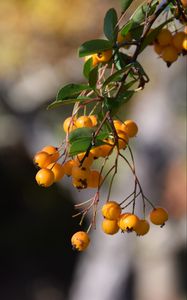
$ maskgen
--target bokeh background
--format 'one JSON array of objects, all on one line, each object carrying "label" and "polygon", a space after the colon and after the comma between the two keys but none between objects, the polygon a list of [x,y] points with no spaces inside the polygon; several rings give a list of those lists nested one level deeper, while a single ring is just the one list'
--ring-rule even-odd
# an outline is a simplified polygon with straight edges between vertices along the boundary
[{"label": "bokeh background", "polygon": [[[34,179],[36,171],[32,161],[33,154],[47,144],[59,145],[64,137],[62,128],[63,120],[70,115],[72,107],[64,107],[52,110],[46,110],[47,105],[54,99],[57,91],[62,85],[72,82],[83,82],[82,68],[83,62],[77,55],[77,47],[86,40],[102,37],[103,18],[107,9],[114,7],[120,12],[118,1],[104,0],[84,1],[80,0],[0,0],[0,182],[1,186],[0,209],[0,299],[5,300],[130,300],[183,300],[186,296],[185,274],[186,252],[186,81],[186,58],[181,56],[169,69],[150,47],[141,55],[140,60],[150,77],[150,82],[120,113],[120,118],[133,119],[139,124],[139,135],[132,144],[137,167],[137,173],[147,194],[155,204],[167,207],[171,218],[163,229],[152,227],[148,235],[140,239],[133,235],[104,236],[100,228],[101,219],[98,215],[97,230],[91,232],[91,245],[85,253],[76,253],[72,251],[70,243],[71,235],[79,229],[78,220],[71,217],[74,211],[73,205],[79,201],[87,200],[87,192],[78,192],[73,188],[69,179],[65,178],[58,184],[46,189],[37,186]],[[123,199],[131,189],[134,180],[125,166],[120,166],[119,171],[112,194],[113,200]],[[84,222],[85,229],[89,222],[88,217]],[[103,201],[106,194],[104,190]]]}]

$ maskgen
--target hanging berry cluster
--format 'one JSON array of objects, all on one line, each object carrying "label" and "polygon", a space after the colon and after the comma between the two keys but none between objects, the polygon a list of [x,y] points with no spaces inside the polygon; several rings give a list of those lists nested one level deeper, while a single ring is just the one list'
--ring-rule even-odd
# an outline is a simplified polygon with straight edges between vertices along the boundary
[{"label": "hanging berry cluster", "polygon": [[[98,212],[98,203],[103,200],[100,197],[100,192],[105,182],[109,177],[108,194],[101,209],[101,213],[104,218],[101,226],[104,233],[111,235],[115,234],[120,230],[124,232],[135,232],[139,237],[147,234],[150,228],[149,221],[162,227],[168,219],[168,212],[163,207],[155,207],[145,194],[136,173],[135,164],[130,142],[138,133],[138,127],[135,121],[131,120],[120,121],[117,114],[133,95],[143,89],[149,78],[142,66],[137,59],[147,46],[153,44],[155,50],[169,66],[182,54],[186,56],[186,46],[187,38],[186,34],[187,8],[186,3],[178,0],[158,2],[154,0],[141,4],[133,13],[131,17],[125,23],[123,20],[127,10],[131,5],[133,0],[120,0],[122,11],[120,18],[112,7],[106,14],[104,20],[104,32],[106,39],[91,40],[82,44],[79,49],[79,56],[85,58],[83,74],[87,80],[87,84],[69,84],[61,88],[58,92],[55,101],[47,107],[52,108],[64,105],[74,105],[71,116],[64,121],[63,126],[66,137],[58,148],[50,145],[43,148],[34,156],[34,162],[40,169],[35,176],[38,184],[44,187],[48,187],[61,180],[65,176],[71,177],[72,185],[79,190],[88,188],[96,190],[93,197],[75,205],[75,208],[79,210],[74,216],[80,216],[80,225],[83,225],[83,220],[87,213],[92,212],[92,218],[87,230],[78,231],[71,238],[72,247],[80,251],[86,250],[90,242],[89,233],[90,229],[96,227],[96,219]],[[111,193],[114,180],[118,172],[119,161],[125,163],[133,174],[134,182],[134,190],[121,201],[111,200]],[[136,201],[142,201],[142,214],[136,215]],[[100,162],[100,167],[96,169],[92,166],[97,158]],[[114,162],[108,169],[107,162],[112,155]],[[149,218],[146,219],[146,207],[150,208]],[[159,25],[154,27],[155,20],[161,19]]]}]

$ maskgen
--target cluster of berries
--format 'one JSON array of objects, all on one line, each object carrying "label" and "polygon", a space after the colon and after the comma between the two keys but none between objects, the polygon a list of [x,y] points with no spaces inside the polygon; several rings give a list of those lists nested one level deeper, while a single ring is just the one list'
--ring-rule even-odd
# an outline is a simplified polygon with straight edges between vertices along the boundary
[{"label": "cluster of berries", "polygon": [[[98,170],[91,170],[90,168],[94,161],[96,159],[100,157],[104,158],[109,156],[112,152],[115,145],[115,141],[113,136],[110,137],[104,140],[105,144],[95,147],[91,148],[87,156],[85,152],[77,154],[76,156],[61,163],[58,162],[61,157],[60,153],[60,149],[50,145],[43,148],[35,154],[34,158],[34,162],[40,169],[36,175],[36,180],[38,184],[44,187],[50,187],[53,183],[61,180],[65,174],[68,176],[72,176],[72,185],[78,189],[93,188],[97,188],[101,185],[102,181],[102,176]],[[136,136],[138,129],[137,125],[134,121],[130,120],[125,121],[124,123],[119,120],[115,120],[113,121],[116,132],[118,136],[118,149],[124,149],[127,145],[130,138]],[[80,116],[79,118],[73,117],[75,118],[70,117],[65,120],[63,124],[64,131],[68,134],[74,130],[78,128],[89,128],[94,127],[98,124],[97,118],[94,114],[89,116]]]},{"label": "cluster of berries", "polygon": [[154,50],[167,64],[169,66],[178,59],[178,56],[186,51],[187,51],[187,27],[185,27],[184,31],[178,31],[173,34],[172,34],[168,28],[161,29],[154,42]]},{"label": "cluster of berries", "polygon": [[[108,201],[103,206],[101,210],[104,219],[102,222],[102,228],[103,232],[107,234],[112,235],[116,234],[120,229],[122,233],[123,232],[135,232],[138,236],[142,236],[148,233],[150,227],[149,223],[145,218],[141,219],[133,213],[125,212],[127,213],[122,213],[122,208],[117,202],[113,201]],[[73,248],[79,251],[84,251],[88,246],[90,242],[90,239],[87,232],[81,231],[75,233],[72,237],[71,241]],[[156,225],[164,226],[165,223],[168,219],[168,214],[166,210],[160,207],[153,208],[153,209],[150,213],[149,217],[151,222]]]}]

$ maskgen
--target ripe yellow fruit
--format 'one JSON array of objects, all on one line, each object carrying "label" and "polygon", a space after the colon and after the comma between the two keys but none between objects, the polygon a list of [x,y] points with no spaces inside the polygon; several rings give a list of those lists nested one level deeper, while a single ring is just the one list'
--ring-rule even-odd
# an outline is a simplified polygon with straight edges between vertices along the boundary
[{"label": "ripe yellow fruit", "polygon": [[75,122],[77,128],[89,127],[93,127],[93,125],[91,119],[90,120],[89,116],[81,116],[76,120],[76,124]]},{"label": "ripe yellow fruit", "polygon": [[112,59],[112,49],[110,49],[108,50],[99,52],[98,54],[97,52],[97,59],[98,61],[104,63],[102,62],[106,62],[110,61],[111,57]]},{"label": "ripe yellow fruit", "polygon": [[168,214],[166,210],[160,207],[153,209],[150,213],[150,219],[152,223],[156,225],[159,225],[163,226],[168,219]]},{"label": "ripe yellow fruit", "polygon": [[[76,156],[75,161],[77,161],[78,165],[84,167],[90,167],[92,165],[94,158],[91,152],[89,152],[89,154],[86,158],[85,156],[85,152],[83,153],[81,153]],[[83,160],[84,157],[84,160],[82,164],[81,163],[82,159]]]},{"label": "ripe yellow fruit", "polygon": [[66,119],[65,120],[63,124],[63,128],[66,133],[70,132],[76,129],[76,124],[75,126],[76,118],[74,117],[75,118],[69,117]]},{"label": "ripe yellow fruit", "polygon": [[103,144],[105,145],[98,146],[91,149],[90,151],[92,154],[94,158],[95,159],[99,157],[105,157],[109,156],[112,152],[113,147],[111,145]]},{"label": "ripe yellow fruit", "polygon": [[117,220],[114,220],[104,219],[102,223],[102,229],[104,232],[105,233],[111,235],[112,235],[116,234],[119,230],[118,223],[117,225]]},{"label": "ripe yellow fruit", "polygon": [[160,43],[154,43],[154,51],[159,55],[161,55],[162,52],[164,47],[159,44]]},{"label": "ripe yellow fruit", "polygon": [[150,225],[149,225],[148,221],[144,220],[146,219],[142,219],[140,220],[139,221],[139,222],[135,229],[135,231],[138,236],[142,236],[148,233],[149,229],[150,229]]},{"label": "ripe yellow fruit", "polygon": [[121,207],[120,206],[117,202],[113,201],[109,201],[105,203],[102,208],[102,215],[106,218],[110,220],[117,220],[120,215],[121,211]]},{"label": "ripe yellow fruit", "polygon": [[179,52],[182,51],[183,47],[183,42],[185,38],[185,33],[181,31],[181,32],[174,33],[176,34],[174,35],[172,40],[172,44]]},{"label": "ripe yellow fruit", "polygon": [[75,165],[72,169],[72,177],[78,179],[84,180],[88,178],[90,171],[90,169],[88,168],[76,166]]},{"label": "ripe yellow fruit", "polygon": [[128,212],[125,213],[121,214],[118,218],[118,227],[123,231],[125,231],[126,225],[125,227],[124,219],[128,216],[132,214]]},{"label": "ripe yellow fruit", "polygon": [[33,162],[40,168],[46,168],[51,162],[52,164],[52,161],[51,156],[47,153],[43,151],[39,151],[41,152],[37,152],[34,157]]},{"label": "ripe yellow fruit", "polygon": [[128,137],[132,138],[130,137],[135,137],[137,135],[138,131],[138,127],[136,123],[132,120],[127,120],[124,122],[125,126],[125,131],[128,136]]},{"label": "ripe yellow fruit", "polygon": [[123,219],[123,222],[121,221],[123,224],[124,231],[131,232],[131,231],[135,231],[139,223],[139,219],[136,215],[132,214],[131,214],[127,216]]},{"label": "ripe yellow fruit", "polygon": [[93,127],[97,125],[98,121],[97,120],[97,116],[95,115],[90,115],[89,118],[91,119],[92,123],[92,125]]},{"label": "ripe yellow fruit", "polygon": [[65,174],[64,169],[64,168],[61,164],[57,163],[52,163],[46,167],[48,168],[46,169],[50,169],[54,174],[54,182],[56,182],[62,179]]},{"label": "ripe yellow fruit", "polygon": [[187,0],[181,0],[181,2],[184,8],[187,8]]},{"label": "ripe yellow fruit", "polygon": [[120,131],[125,131],[125,127],[124,123],[119,120],[115,120],[113,121],[114,125],[114,126],[117,132]]},{"label": "ripe yellow fruit", "polygon": [[51,145],[46,145],[48,146],[43,147],[41,151],[43,151],[47,153],[51,156],[51,161],[53,162],[57,161],[60,155],[57,147],[55,147]]},{"label": "ripe yellow fruit", "polygon": [[70,160],[66,161],[63,165],[64,171],[67,176],[71,176],[72,174],[72,168],[76,166],[78,166],[78,162],[75,160]]},{"label": "ripe yellow fruit", "polygon": [[87,233],[83,231],[78,231],[80,232],[77,232],[73,235],[71,239],[71,243],[74,249],[79,251],[83,251],[89,246],[90,240],[90,239]]},{"label": "ripe yellow fruit", "polygon": [[35,178],[38,184],[39,185],[44,187],[48,187],[52,185],[54,181],[54,173],[49,169],[41,168],[43,169],[40,169],[37,173]]},{"label": "ripe yellow fruit", "polygon": [[157,40],[160,45],[162,46],[166,46],[170,44],[172,40],[172,36],[171,32],[167,29],[161,29],[161,30],[157,36]]},{"label": "ripe yellow fruit", "polygon": [[185,26],[184,29],[184,33],[187,34],[187,26]]},{"label": "ripe yellow fruit", "polygon": [[128,143],[129,139],[126,133],[122,131],[118,131],[118,145],[119,149],[125,149]]},{"label": "ripe yellow fruit", "polygon": [[171,46],[168,46],[164,48],[162,52],[162,56],[161,54],[163,60],[168,63],[172,63],[177,60],[178,56],[178,53],[175,47]]},{"label": "ripe yellow fruit", "polygon": [[187,38],[186,36],[183,42],[183,49],[187,51]]},{"label": "ripe yellow fruit", "polygon": [[92,188],[99,188],[97,187],[101,184],[102,180],[102,176],[100,176],[100,173],[96,170],[91,170],[87,179],[87,187]]},{"label": "ripe yellow fruit", "polygon": [[72,176],[72,183],[74,187],[78,189],[78,190],[87,188],[87,179],[81,179],[73,178]]}]

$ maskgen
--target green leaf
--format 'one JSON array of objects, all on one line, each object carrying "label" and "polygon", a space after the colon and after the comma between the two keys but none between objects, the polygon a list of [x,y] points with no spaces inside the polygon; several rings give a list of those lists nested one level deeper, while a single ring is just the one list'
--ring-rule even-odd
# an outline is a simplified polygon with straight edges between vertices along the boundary
[{"label": "green leaf", "polygon": [[109,83],[119,81],[121,79],[121,75],[131,66],[129,65],[124,68],[115,72],[115,73],[108,77],[103,84],[102,88],[104,89]]},{"label": "green leaf", "polygon": [[107,40],[99,39],[95,39],[97,40],[91,40],[84,43],[80,46],[79,51],[79,57],[82,57],[87,56],[87,55],[96,53],[107,50],[112,49],[112,45],[113,46],[111,42]]},{"label": "green leaf", "polygon": [[121,35],[124,36],[128,34],[128,33],[131,29],[134,23],[133,24],[133,20],[130,20],[129,22],[125,24],[121,30]]},{"label": "green leaf", "polygon": [[78,94],[83,91],[86,90],[93,90],[88,85],[82,84],[69,84],[61,88],[58,92],[56,97],[56,101],[61,100],[65,100],[65,99],[77,97],[77,93]]},{"label": "green leaf", "polygon": [[130,29],[130,33],[132,37],[132,39],[138,40],[141,36],[142,36],[144,28],[144,25],[137,25],[135,22],[134,25],[133,24],[131,31]]},{"label": "green leaf", "polygon": [[82,152],[85,152],[88,148],[89,147],[91,142],[91,138],[87,137],[83,138],[81,138],[73,142],[70,147],[70,153],[68,153],[72,156],[76,155]]},{"label": "green leaf", "polygon": [[104,28],[103,28],[105,36],[112,42],[114,42],[116,40],[117,34],[118,29],[116,25],[117,25],[118,19],[116,10],[113,8],[112,8],[107,11],[107,12],[104,19]]},{"label": "green leaf", "polygon": [[93,65],[92,58],[89,58],[84,64],[83,70],[83,74],[86,78],[87,80],[89,78],[89,74],[92,69],[93,69]]},{"label": "green leaf", "polygon": [[145,19],[145,17],[151,15],[156,9],[156,7],[159,2],[160,1],[155,0],[153,2],[152,0],[151,7],[147,2],[143,4],[142,4],[136,9],[134,13],[131,17],[131,21],[132,19],[135,24],[141,24]]},{"label": "green leaf", "polygon": [[95,88],[97,83],[98,77],[98,66],[97,66],[91,70],[89,74],[89,85],[93,88]]},{"label": "green leaf", "polygon": [[119,109],[123,104],[128,102],[135,92],[130,90],[131,91],[125,91],[121,93],[120,94],[117,98],[106,98],[105,101],[105,105],[106,109],[110,111],[112,116],[116,114],[117,113]]},{"label": "green leaf", "polygon": [[72,131],[69,135],[69,142],[72,143],[77,140],[81,138],[89,138],[91,139],[95,129],[93,128],[87,128],[83,127],[85,128],[78,128]]},{"label": "green leaf", "polygon": [[173,18],[171,18],[167,20],[159,26],[151,31],[146,37],[143,42],[141,46],[139,54],[140,53],[147,47],[145,46],[147,46],[151,44],[156,38],[162,27],[166,26],[165,25],[173,20]]},{"label": "green leaf", "polygon": [[126,11],[133,1],[134,0],[120,0],[120,2],[122,13],[124,13]]},{"label": "green leaf", "polygon": [[116,53],[116,54],[114,58],[115,64],[117,69],[120,70],[126,68],[126,67],[131,61],[131,57],[124,53],[120,52]]},{"label": "green leaf", "polygon": [[91,100],[92,99],[91,97],[83,96],[79,96],[76,98],[64,100],[60,100],[56,101],[56,100],[47,106],[47,109],[51,109],[56,108],[63,105],[68,105],[73,104],[77,102],[80,102],[81,103],[87,100]]}]

